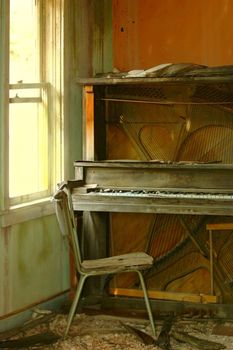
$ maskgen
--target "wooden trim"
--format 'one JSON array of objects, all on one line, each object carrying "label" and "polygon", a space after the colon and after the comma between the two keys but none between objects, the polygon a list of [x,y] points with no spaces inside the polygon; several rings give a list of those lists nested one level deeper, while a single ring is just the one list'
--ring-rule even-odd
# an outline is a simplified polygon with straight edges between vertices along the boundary
[{"label": "wooden trim", "polygon": [[48,302],[54,299],[66,294],[71,290],[69,289],[65,289],[67,290],[62,291],[48,297],[38,300],[38,301],[24,307],[20,308],[16,310],[0,316],[0,321],[16,315],[22,312],[27,311],[28,311],[33,308],[37,306],[38,305]]},{"label": "wooden trim", "polygon": [[[142,169],[147,168],[151,169],[152,168],[179,169],[177,170],[184,169],[189,169],[198,172],[203,169],[220,170],[229,170],[229,171],[233,170],[233,165],[231,164],[208,163],[188,162],[170,162],[156,161],[158,160],[153,161],[125,160],[111,160],[87,161],[83,161],[79,160],[74,162],[74,166],[104,167],[108,167],[115,168],[119,167],[124,168],[130,168],[128,169],[137,168]],[[199,190],[196,188],[192,188],[195,193],[203,190],[204,189]],[[227,188],[227,193],[232,193],[232,189]],[[212,193],[214,189],[209,188],[208,191]],[[215,191],[216,193],[216,188]]]},{"label": "wooden trim", "polygon": [[[148,290],[148,296],[150,299],[171,300],[178,301],[182,301],[198,303],[218,303],[219,301],[219,297],[214,295],[202,294],[180,293],[172,292],[160,291],[156,291]],[[114,288],[110,288],[109,293],[115,296],[121,296],[138,297],[142,298],[143,296],[143,291],[138,289],[134,289]]]},{"label": "wooden trim", "polygon": [[105,76],[96,78],[95,77],[91,78],[83,78],[77,77],[76,83],[82,85],[104,85],[127,84],[149,84],[153,83],[162,84],[176,84],[174,85],[184,84],[203,83],[207,84],[226,83],[233,83],[233,75],[226,75],[224,76],[199,77],[198,76],[194,77],[162,77],[158,78],[140,77],[126,77],[122,78],[116,77],[109,77],[109,78]]},{"label": "wooden trim", "polygon": [[8,123],[9,107],[8,103],[9,97],[9,88],[8,90],[9,82],[9,15],[10,11],[9,6],[9,0],[2,0],[0,3],[0,45],[1,49],[0,62],[0,123],[0,136],[1,140],[0,153],[1,164],[0,177],[0,192],[1,196],[0,205],[0,209],[3,210],[9,206],[9,195],[8,191],[9,175],[9,163],[8,158],[9,152]]},{"label": "wooden trim", "polygon": [[54,208],[51,202],[50,198],[44,198],[44,199],[26,203],[26,204],[20,206],[20,205],[10,209],[11,210],[6,210],[2,212],[0,212],[1,224],[2,227],[6,227],[10,226],[24,222],[54,214]]},{"label": "wooden trim", "polygon": [[211,224],[207,224],[206,227],[207,230],[233,230],[233,223],[209,223]]},{"label": "wooden trim", "polygon": [[141,99],[141,100],[132,99],[118,98],[101,98],[102,101],[124,103],[135,103],[146,104],[165,105],[172,105],[170,106],[179,105],[207,105],[218,105],[216,106],[223,105],[232,105],[233,101],[215,101],[209,102],[203,101],[205,102],[195,101],[184,101],[168,100],[166,99],[157,101],[145,100]]},{"label": "wooden trim", "polygon": [[91,86],[85,86],[84,91],[84,128],[85,126],[84,134],[84,158],[87,160],[94,160],[94,96],[93,87]]},{"label": "wooden trim", "polygon": [[14,90],[27,89],[33,89],[48,88],[50,84],[46,82],[42,83],[24,83],[10,84],[9,87],[10,90]]},{"label": "wooden trim", "polygon": [[40,103],[42,102],[42,98],[40,97],[23,97],[25,98],[17,97],[13,97],[15,98],[10,98],[9,101],[11,103]]}]

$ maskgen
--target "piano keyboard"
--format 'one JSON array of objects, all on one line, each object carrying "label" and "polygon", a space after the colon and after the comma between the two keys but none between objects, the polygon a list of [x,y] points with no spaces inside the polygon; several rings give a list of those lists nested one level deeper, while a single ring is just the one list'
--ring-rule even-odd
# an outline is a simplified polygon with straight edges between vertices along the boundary
[{"label": "piano keyboard", "polygon": [[89,194],[104,196],[136,197],[157,198],[172,198],[197,199],[220,200],[233,200],[233,194],[225,193],[215,193],[181,192],[174,192],[155,190],[156,191],[151,190],[147,191],[148,190],[128,190],[120,189],[100,188],[96,188],[90,189],[88,191]]}]

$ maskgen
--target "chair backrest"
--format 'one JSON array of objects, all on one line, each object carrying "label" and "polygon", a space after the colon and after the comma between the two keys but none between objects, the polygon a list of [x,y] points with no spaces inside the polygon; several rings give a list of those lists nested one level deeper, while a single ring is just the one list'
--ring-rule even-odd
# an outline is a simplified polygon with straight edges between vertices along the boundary
[{"label": "chair backrest", "polygon": [[63,236],[67,238],[74,256],[76,268],[79,272],[81,268],[81,253],[79,245],[79,241],[77,235],[77,230],[72,201],[71,191],[70,187],[68,183],[62,183],[62,184],[53,196],[53,200],[56,214],[61,232]]}]

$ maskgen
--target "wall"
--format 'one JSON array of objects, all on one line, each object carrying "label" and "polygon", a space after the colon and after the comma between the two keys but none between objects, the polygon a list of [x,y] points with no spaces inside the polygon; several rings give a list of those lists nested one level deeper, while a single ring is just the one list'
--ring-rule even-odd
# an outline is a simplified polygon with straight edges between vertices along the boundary
[{"label": "wall", "polygon": [[[69,287],[69,257],[67,253],[67,246],[61,237],[55,215],[45,215],[42,209],[40,215],[32,220],[27,219],[27,214],[24,222],[4,227],[2,218],[3,210],[4,189],[7,185],[7,180],[4,176],[4,170],[6,147],[4,140],[7,136],[4,132],[7,112],[7,103],[0,103],[0,160],[1,164],[0,171],[0,286],[0,332],[22,323],[26,318],[31,316],[33,310],[37,304],[48,306],[43,303],[51,299],[50,307],[63,300],[63,294]],[[73,168],[73,162],[82,157],[82,88],[76,84],[76,77],[81,76],[89,76],[98,72],[112,70],[112,51],[111,47],[112,39],[112,5],[111,0],[99,0],[97,5],[96,0],[65,0],[64,19],[64,106],[65,119],[64,123],[65,139],[65,178],[72,178],[74,173]],[[8,13],[8,0],[0,0],[0,45],[2,49],[0,57],[0,102],[8,100],[8,92],[6,87],[7,75],[7,62],[4,58],[4,49],[7,54],[8,30],[8,23],[6,14]]]},{"label": "wall", "polygon": [[65,159],[66,165],[65,174],[73,174],[73,164],[75,160],[82,159],[82,87],[76,83],[77,77],[91,77],[98,73],[112,71],[112,0],[67,0],[65,10],[65,37],[66,37],[64,57],[65,59],[65,84],[66,88],[65,93],[65,129],[67,133],[64,137],[69,138],[70,141],[65,151]]},{"label": "wall", "polygon": [[133,69],[142,69],[151,67],[163,63],[175,63],[188,62],[209,65],[223,65],[232,64],[233,60],[233,43],[232,39],[233,27],[232,17],[233,9],[233,1],[229,0],[165,0],[161,1],[157,0],[113,0],[113,38],[114,66],[123,71]]},{"label": "wall", "polygon": [[[7,199],[7,192],[8,180],[5,170],[8,164],[6,158],[8,143],[7,122],[8,124],[8,100],[9,96],[8,89],[8,68],[9,0],[2,0],[0,3],[0,44],[1,48],[0,63],[0,131],[1,135],[0,148],[0,240],[0,332],[10,328],[24,321],[26,312],[28,317],[31,317],[33,308],[37,305],[52,299],[57,301],[62,299],[69,287],[69,257],[60,233],[55,216],[52,209],[52,203],[48,202],[48,212],[43,204],[37,206],[34,217],[32,214],[33,206],[16,210],[5,210],[4,203]],[[23,216],[18,214],[23,212]]]},{"label": "wall", "polygon": [[[233,64],[233,43],[232,39],[233,29],[232,15],[233,11],[233,1],[229,0],[133,0],[113,0],[113,65],[121,71],[149,68],[164,63],[178,63],[187,62],[212,66],[223,65]],[[147,284],[150,288],[174,291],[191,293],[209,293],[208,265],[205,269],[202,255],[197,258],[199,252],[193,254],[195,263],[195,271],[182,273],[184,267],[191,267],[191,263],[185,264],[184,257],[192,258],[192,253],[184,253],[181,259],[181,250],[179,250],[179,268],[172,260],[172,255],[167,254],[169,264],[165,267],[165,259],[160,260],[161,265],[157,268],[155,276],[150,270],[150,277]],[[168,108],[154,109],[152,114],[149,106],[143,107],[144,113],[135,113],[135,125],[138,121],[138,127],[132,124],[131,135],[127,126],[127,133],[132,136],[138,131],[138,144],[142,145],[144,149],[153,149],[152,159],[166,158],[169,153],[168,148],[173,147],[174,137],[176,133],[174,125],[171,134],[168,125],[172,117],[184,114],[183,106],[174,107],[171,114]],[[159,231],[161,226],[161,243],[165,233],[168,242],[181,235],[184,228],[179,221],[173,227],[173,223],[178,219],[174,216],[154,215],[155,223],[153,230],[160,221],[154,232],[154,237],[159,237]],[[135,151],[132,146],[125,142],[118,146],[119,140],[125,140],[120,128],[111,126],[112,145],[110,149],[112,158],[116,157],[130,159],[135,158]],[[187,109],[187,116],[194,115],[196,125],[204,120],[209,124],[216,123],[213,108],[209,114],[206,109],[201,108],[199,114],[192,111],[198,111],[198,106]],[[189,137],[192,142],[192,156],[198,157],[194,150],[199,149],[203,151],[204,147],[203,139]],[[130,110],[129,103],[120,109],[126,120],[132,117],[134,109]],[[121,232],[118,225],[122,225],[128,229],[126,218],[122,216],[119,224],[116,219],[113,228],[114,233]],[[159,245],[149,235],[151,253],[156,257],[156,250]],[[122,237],[117,236],[117,241],[115,245],[115,250],[125,246],[124,231]],[[139,220],[143,221],[139,217],[128,219],[139,227]],[[143,124],[143,118],[150,121],[147,134],[145,124]],[[170,275],[174,279],[172,283],[165,283],[166,278]],[[142,133],[149,135],[148,142],[144,142]],[[151,124],[153,114],[158,121],[156,125]],[[174,246],[179,247],[178,239],[170,251],[175,251]],[[208,140],[214,150],[213,142],[209,136]],[[220,136],[221,131],[217,130],[215,138]],[[137,119],[141,115],[142,128]],[[220,259],[218,254],[218,265],[224,264]],[[181,135],[177,133],[177,140],[182,140]],[[220,110],[216,108],[216,115],[219,116]],[[175,270],[180,276],[175,278]],[[163,287],[159,283],[159,279],[164,283]],[[185,142],[180,144],[185,147]],[[168,251],[160,256],[165,256]],[[166,120],[168,124],[164,127]],[[198,264],[202,268],[197,268]]]},{"label": "wall", "polygon": [[0,274],[1,278],[0,299],[0,319],[28,308],[33,309],[34,304],[40,303],[63,292],[69,288],[69,282],[67,250],[62,239],[54,214],[46,217],[36,219],[8,227],[2,228],[0,236]]}]

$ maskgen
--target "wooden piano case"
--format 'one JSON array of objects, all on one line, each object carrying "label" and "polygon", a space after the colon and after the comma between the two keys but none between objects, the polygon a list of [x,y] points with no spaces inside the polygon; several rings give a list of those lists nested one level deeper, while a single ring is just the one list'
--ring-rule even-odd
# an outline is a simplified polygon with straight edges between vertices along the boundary
[{"label": "wooden piano case", "polygon": [[[83,231],[88,243],[84,243],[84,254],[94,257],[110,254],[121,254],[131,251],[145,251],[154,256],[154,267],[145,274],[151,298],[182,300],[201,302],[231,301],[233,296],[233,236],[231,230],[214,235],[214,256],[213,267],[215,271],[214,294],[210,289],[210,270],[208,234],[206,230],[206,223],[232,222],[233,211],[231,198],[225,205],[218,195],[225,192],[230,195],[233,191],[233,87],[233,79],[224,77],[225,78],[192,78],[107,78],[79,79],[78,83],[83,85],[83,111],[84,161],[99,161],[124,162],[131,161],[138,164],[127,177],[120,166],[111,187],[125,187],[135,189],[135,179],[140,178],[140,190],[144,189],[143,184],[152,163],[155,169],[157,164],[160,172],[155,174],[162,184],[162,190],[178,194],[183,192],[204,193],[215,192],[214,204],[210,203],[208,211],[205,200],[191,204],[186,198],[180,197],[172,211],[167,207],[161,211],[158,204],[155,210],[146,210],[142,202],[138,210],[126,212],[119,205],[117,210],[90,210],[85,210],[83,221]],[[121,275],[110,282],[110,292],[114,295],[141,296],[134,275]],[[76,162],[76,178],[88,179],[90,170],[87,164],[82,167],[82,163]],[[99,186],[102,178],[107,178],[109,173],[106,168],[106,174],[97,176]],[[149,165],[139,172],[136,168],[140,166],[140,161]],[[189,169],[189,176],[183,177],[185,167]],[[194,174],[205,174],[199,178]],[[199,210],[193,211],[194,205]],[[150,187],[147,182],[144,187]]]}]

